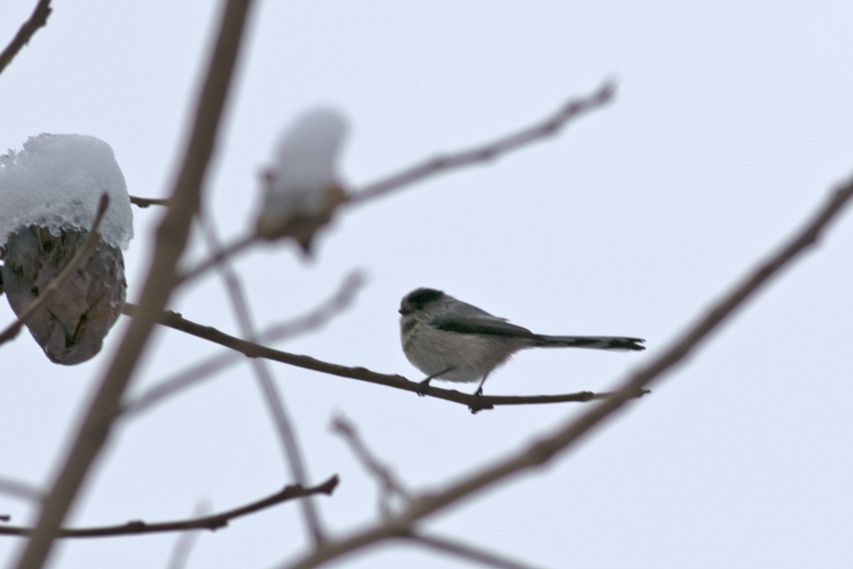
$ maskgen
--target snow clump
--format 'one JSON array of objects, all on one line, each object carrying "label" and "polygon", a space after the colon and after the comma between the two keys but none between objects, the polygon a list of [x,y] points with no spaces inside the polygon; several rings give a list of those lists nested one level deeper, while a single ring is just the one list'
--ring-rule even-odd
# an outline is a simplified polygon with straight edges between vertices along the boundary
[{"label": "snow clump", "polygon": [[282,135],[275,151],[273,164],[265,171],[266,191],[262,210],[258,218],[257,227],[260,236],[270,239],[283,236],[294,236],[307,249],[314,232],[327,222],[335,207],[343,201],[343,193],[339,185],[338,164],[339,154],[348,130],[346,120],[337,110],[327,107],[320,107],[307,112],[298,117]]},{"label": "snow clump", "polygon": [[104,242],[126,250],[133,235],[131,205],[122,173],[108,144],[92,136],[69,134],[41,134],[28,139],[21,151],[11,151],[0,158],[0,244],[4,243],[12,232],[21,227],[36,225],[44,228],[57,236],[62,229],[88,230],[94,220],[100,197],[106,191],[111,201],[100,228]]}]

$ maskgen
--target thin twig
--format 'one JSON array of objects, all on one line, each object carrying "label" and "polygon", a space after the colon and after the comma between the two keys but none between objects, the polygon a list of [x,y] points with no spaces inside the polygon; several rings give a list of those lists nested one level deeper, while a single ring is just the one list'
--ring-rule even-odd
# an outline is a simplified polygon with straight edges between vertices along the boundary
[{"label": "thin twig", "polygon": [[361,439],[354,425],[344,416],[339,414],[333,420],[331,429],[346,441],[353,453],[359,460],[364,468],[377,479],[382,486],[386,487],[389,493],[395,494],[407,500],[411,497],[410,493],[389,468],[379,462]]},{"label": "thin twig", "polygon": [[48,304],[59,290],[73,274],[85,264],[98,245],[101,235],[98,230],[109,203],[109,196],[105,193],[101,196],[95,218],[84,242],[58,276],[45,288],[39,294],[38,298],[27,306],[15,322],[5,329],[0,335],[0,345],[16,337],[28,319]]},{"label": "thin twig", "polygon": [[[167,569],[184,569],[194,546],[201,534],[201,530],[183,532],[179,535],[173,547],[167,567]],[[211,509],[209,501],[203,500],[196,505],[193,511],[193,517],[198,517],[207,515]]]},{"label": "thin twig", "polygon": [[[304,488],[300,485],[291,485],[272,495],[246,505],[217,514],[184,520],[166,522],[150,523],[142,521],[133,521],[119,525],[84,528],[64,528],[58,530],[57,537],[64,538],[83,538],[106,537],[193,530],[199,529],[216,530],[226,526],[233,520],[296,498],[302,498],[321,493],[331,495],[339,481],[337,474],[320,485]],[[9,535],[30,536],[36,528],[0,525],[0,535]]]},{"label": "thin twig", "polygon": [[[402,376],[377,373],[360,366],[350,367],[323,361],[307,356],[289,353],[250,342],[227,334],[212,327],[199,324],[186,319],[180,314],[169,310],[161,312],[159,323],[166,326],[221,345],[241,353],[251,358],[263,358],[327,374],[366,382],[420,394],[425,392],[420,382],[413,382]],[[452,390],[443,389],[430,385],[426,391],[426,395],[465,405],[474,412],[493,408],[497,406],[562,403],[567,402],[586,402],[605,399],[615,394],[610,392],[595,393],[588,391],[555,395],[511,396],[474,395]],[[124,308],[124,314],[135,317],[139,310],[137,306],[127,303]],[[639,397],[650,391],[642,390],[634,396]]]},{"label": "thin twig", "polygon": [[[292,477],[297,484],[303,485],[307,484],[308,475],[293,423],[289,416],[282,397],[266,361],[254,358],[251,363],[260,388],[274,421]],[[217,268],[225,283],[232,306],[236,314],[241,333],[250,341],[255,341],[257,336],[242,284],[225,257],[217,262]],[[323,532],[315,505],[310,497],[300,502],[308,532],[317,547],[324,539]],[[220,242],[210,217],[201,213],[200,222],[209,248],[213,251],[220,250]]]},{"label": "thin twig", "polygon": [[140,316],[131,323],[99,386],[75,435],[71,446],[64,454],[66,458],[41,511],[36,527],[15,566],[19,569],[40,569],[48,556],[54,539],[95,459],[108,439],[115,418],[119,412],[121,399],[148,341],[157,317],[165,307],[173,292],[176,265],[186,246],[191,222],[199,209],[202,187],[208,168],[238,55],[251,0],[228,0],[223,8],[215,45],[209,61],[182,163],[171,193],[170,206],[157,231],[156,247],[149,267],[144,273],[147,279],[142,291]]},{"label": "thin twig", "polygon": [[0,493],[30,501],[39,502],[43,499],[44,495],[39,489],[29,484],[0,476]]},{"label": "thin twig", "polygon": [[8,66],[17,54],[30,40],[37,30],[46,25],[48,18],[53,10],[50,6],[51,0],[40,0],[36,6],[30,18],[21,27],[16,35],[0,55],[0,74]]},{"label": "thin twig", "polygon": [[188,281],[194,279],[215,266],[218,262],[232,257],[248,248],[252,245],[258,242],[257,236],[253,233],[238,238],[229,245],[219,249],[208,258],[182,273],[178,277],[176,286],[179,284],[184,284]]},{"label": "thin twig", "polygon": [[411,500],[411,494],[391,470],[377,459],[361,439],[354,425],[340,413],[333,419],[332,430],[343,438],[366,471],[375,478],[380,488],[379,501],[380,513],[385,517],[390,517],[392,501],[395,496],[400,498],[406,503]]},{"label": "thin twig", "polygon": [[130,196],[130,200],[131,204],[135,205],[141,208],[147,208],[152,205],[165,206],[169,206],[170,200],[163,198],[143,198],[134,196]]},{"label": "thin twig", "polygon": [[705,341],[711,333],[794,259],[817,242],[831,221],[835,219],[853,196],[853,178],[834,191],[827,201],[800,231],[791,238],[784,241],[780,249],[772,253],[755,269],[749,272],[681,334],[675,340],[672,345],[649,363],[628,376],[614,396],[604,400],[555,431],[517,452],[486,467],[439,491],[416,500],[401,514],[380,524],[375,524],[337,541],[332,541],[293,563],[280,566],[290,569],[309,569],[382,540],[401,536],[409,532],[415,523],[459,501],[529,469],[543,465],[567,449],[616,412],[639,390],[648,386],[682,361]]},{"label": "thin twig", "polygon": [[532,566],[503,558],[494,553],[452,539],[426,535],[420,532],[399,537],[433,549],[498,569],[536,569]]},{"label": "thin twig", "polygon": [[556,113],[537,123],[512,134],[504,136],[494,141],[464,150],[437,157],[407,168],[402,171],[365,186],[349,195],[346,203],[351,204],[361,203],[378,197],[433,176],[446,173],[454,169],[492,161],[502,155],[559,133],[561,129],[573,120],[593,110],[599,109],[611,101],[615,93],[615,85],[608,81],[603,84],[593,93],[585,97],[571,99],[560,108]]},{"label": "thin twig", "polygon": [[[181,391],[197,384],[208,377],[244,360],[244,354],[231,350],[227,350],[192,366],[161,381],[124,405],[122,415],[126,417],[139,414],[165,399],[170,397]],[[266,344],[279,341],[310,332],[319,328],[338,315],[352,303],[358,290],[363,286],[365,279],[361,271],[354,271],[347,275],[336,293],[320,305],[308,313],[295,319],[271,326],[259,334],[258,341]]]}]

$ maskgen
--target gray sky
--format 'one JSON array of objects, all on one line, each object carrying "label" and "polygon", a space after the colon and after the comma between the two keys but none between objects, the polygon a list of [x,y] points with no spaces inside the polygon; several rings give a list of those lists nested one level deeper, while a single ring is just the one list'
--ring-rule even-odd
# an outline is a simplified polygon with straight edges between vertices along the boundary
[{"label": "gray sky", "polygon": [[[542,118],[571,96],[589,93],[610,77],[620,84],[615,104],[582,119],[557,138],[496,162],[423,183],[343,216],[321,237],[314,262],[303,262],[292,245],[256,250],[237,261],[260,325],[284,321],[323,300],[351,268],[364,267],[371,279],[355,306],[317,333],[282,345],[289,351],[420,380],[399,349],[397,310],[400,297],[417,286],[433,286],[541,333],[634,335],[646,338],[650,350],[640,355],[561,350],[525,352],[491,376],[484,389],[491,394],[537,394],[606,389],[673,339],[692,317],[805,218],[834,184],[853,172],[853,6],[848,2],[675,3],[434,1],[430,2],[266,2],[258,4],[208,186],[209,205],[223,234],[236,237],[250,222],[258,204],[258,176],[282,127],[310,105],[334,104],[352,123],[341,170],[355,187],[436,153],[484,141]],[[715,335],[700,354],[553,466],[503,485],[431,520],[425,526],[545,567],[839,567],[853,564],[853,428],[850,350],[853,219],[846,217],[821,245]],[[168,191],[215,15],[212,2],[79,2],[57,2],[49,22],[0,77],[0,149],[17,148],[40,132],[92,134],[112,145],[131,194],[156,197]],[[71,518],[73,526],[185,518],[203,498],[221,511],[279,490],[286,472],[274,431],[247,365],[228,371],[119,428]],[[372,449],[415,488],[432,488],[519,447],[583,409],[577,404],[494,410],[473,416],[459,405],[274,364],[316,482],[338,472],[343,481],[333,497],[319,499],[324,520],[336,531],[351,529],[375,517],[375,487],[328,425],[339,411],[357,423]],[[51,365],[26,333],[0,350],[4,370],[0,400],[0,475],[46,484],[77,417],[127,322],[119,321],[99,358],[71,369]],[[187,567],[271,567],[305,543],[297,509],[291,503],[242,520],[200,539]],[[59,549],[55,567],[165,567],[176,535],[66,542]],[[133,387],[135,391],[218,350],[201,340],[161,329]],[[237,329],[220,281],[210,278],[178,296],[172,306],[188,318],[235,333]],[[346,567],[462,567],[455,559],[392,545],[358,555]],[[139,294],[158,211],[134,209],[136,237],[125,255],[131,301]],[[34,1],[11,0],[0,5],[0,45],[29,17]],[[23,504],[0,494],[0,512],[23,524],[32,514]],[[2,538],[0,555],[6,564],[20,540]],[[0,303],[0,322],[14,317],[5,300]]]}]

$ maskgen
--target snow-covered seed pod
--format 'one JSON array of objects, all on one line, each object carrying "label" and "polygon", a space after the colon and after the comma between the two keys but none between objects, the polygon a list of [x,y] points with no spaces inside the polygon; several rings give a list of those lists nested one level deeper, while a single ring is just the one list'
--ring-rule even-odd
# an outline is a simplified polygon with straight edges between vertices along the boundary
[{"label": "snow-covered seed pod", "polygon": [[23,149],[0,157],[0,243],[4,243],[2,285],[13,311],[18,314],[25,310],[61,272],[84,242],[94,219],[100,197],[105,193],[110,197],[109,206],[99,227],[101,238],[94,252],[64,283],[49,302],[26,320],[26,326],[52,362],[73,365],[90,359],[100,351],[105,336],[120,314],[125,300],[126,286],[122,248],[126,248],[132,235],[132,213],[124,179],[109,145],[91,136],[42,134],[27,141]]},{"label": "snow-covered seed pod", "polygon": [[340,182],[337,170],[339,153],[347,131],[347,125],[342,115],[334,109],[322,107],[307,112],[297,118],[294,122],[282,135],[276,150],[273,164],[264,171],[265,193],[263,207],[257,219],[256,230],[259,237],[270,240],[290,236],[308,253],[315,233],[322,227],[329,223],[336,208],[347,199]]}]

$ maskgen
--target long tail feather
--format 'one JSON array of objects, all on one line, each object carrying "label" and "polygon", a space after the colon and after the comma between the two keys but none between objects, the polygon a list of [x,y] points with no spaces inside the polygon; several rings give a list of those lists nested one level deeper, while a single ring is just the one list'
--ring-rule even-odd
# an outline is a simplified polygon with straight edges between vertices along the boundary
[{"label": "long tail feather", "polygon": [[636,351],[645,350],[645,346],[642,345],[645,340],[637,338],[625,337],[574,336],[542,336],[538,335],[532,338],[534,347],[572,347],[596,349],[611,350]]}]

